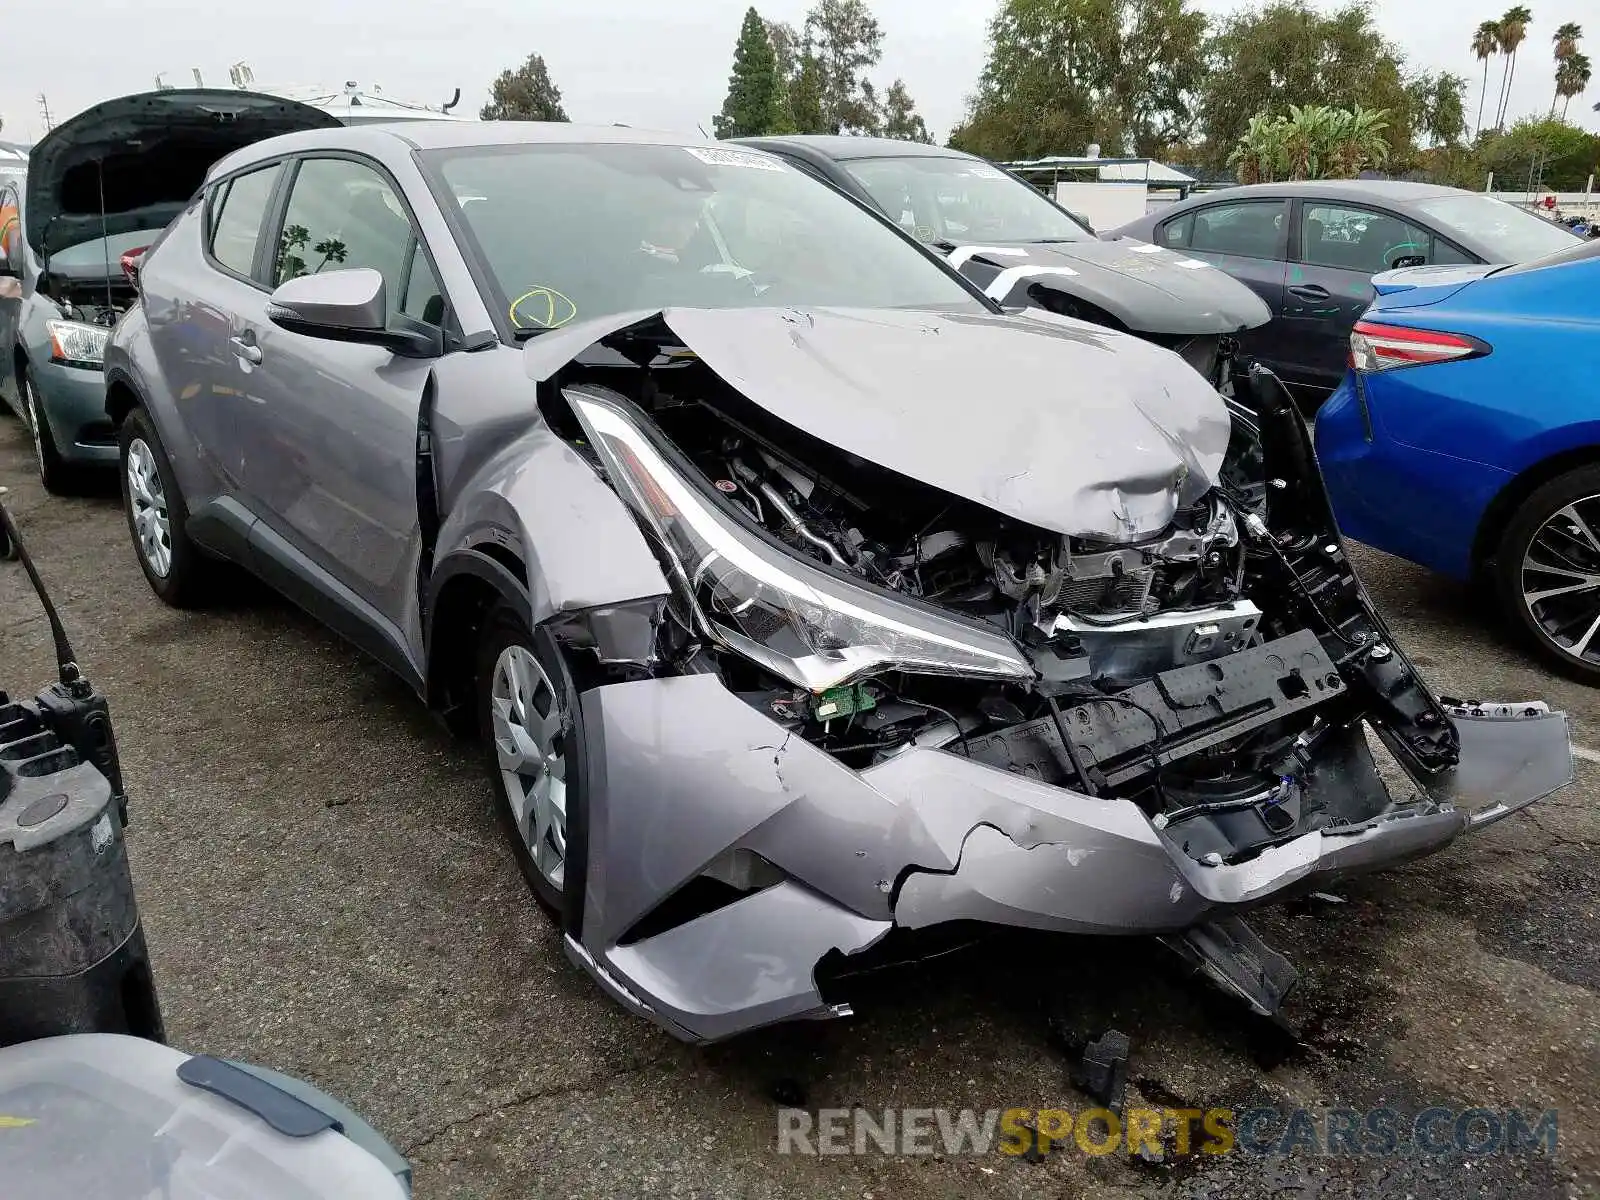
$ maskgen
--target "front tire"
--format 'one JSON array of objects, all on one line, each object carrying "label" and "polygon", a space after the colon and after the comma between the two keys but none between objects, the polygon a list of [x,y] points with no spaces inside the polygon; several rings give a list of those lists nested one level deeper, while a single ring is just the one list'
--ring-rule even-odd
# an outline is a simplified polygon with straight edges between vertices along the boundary
[{"label": "front tire", "polygon": [[63,460],[56,445],[49,425],[43,414],[37,387],[30,366],[23,364],[17,375],[17,384],[20,394],[24,419],[30,431],[34,445],[37,470],[42,484],[47,492],[56,495],[68,495],[77,489],[78,477],[72,467]]},{"label": "front tire", "polygon": [[1600,464],[1575,469],[1541,486],[1520,505],[1507,524],[1496,557],[1496,581],[1502,604],[1520,633],[1544,660],[1567,676],[1592,685],[1600,685]]},{"label": "front tire", "polygon": [[206,557],[184,532],[189,513],[164,448],[147,412],[137,407],[125,419],[119,431],[119,457],[123,506],[138,563],[153,591],[164,603],[179,608],[197,607],[211,596],[220,564]]},{"label": "front tire", "polygon": [[568,912],[569,875],[568,837],[582,803],[582,734],[577,692],[558,646],[545,630],[533,634],[511,609],[499,606],[486,619],[479,647],[476,675],[479,726],[499,817],[523,874],[540,905],[560,923]]}]

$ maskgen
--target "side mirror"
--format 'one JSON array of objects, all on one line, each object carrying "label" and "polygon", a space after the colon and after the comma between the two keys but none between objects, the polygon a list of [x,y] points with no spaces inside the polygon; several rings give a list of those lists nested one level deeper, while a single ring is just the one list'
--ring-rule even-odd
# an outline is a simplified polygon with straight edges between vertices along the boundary
[{"label": "side mirror", "polygon": [[351,268],[301,276],[284,282],[270,296],[266,314],[274,324],[290,332],[320,339],[382,346],[402,357],[422,358],[437,357],[443,353],[443,336],[440,330],[402,316],[389,320],[385,285],[381,272],[368,268]]}]

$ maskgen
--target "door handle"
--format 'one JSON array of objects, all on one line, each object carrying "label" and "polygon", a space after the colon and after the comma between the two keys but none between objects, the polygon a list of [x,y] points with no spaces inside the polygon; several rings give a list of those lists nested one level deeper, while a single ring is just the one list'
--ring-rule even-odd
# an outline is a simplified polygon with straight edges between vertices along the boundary
[{"label": "door handle", "polygon": [[1310,301],[1327,300],[1331,294],[1328,289],[1320,285],[1313,284],[1311,285],[1292,285],[1287,290],[1294,296]]},{"label": "door handle", "polygon": [[240,337],[231,337],[229,341],[229,346],[237,356],[252,364],[261,364],[263,356],[261,349],[255,344]]}]

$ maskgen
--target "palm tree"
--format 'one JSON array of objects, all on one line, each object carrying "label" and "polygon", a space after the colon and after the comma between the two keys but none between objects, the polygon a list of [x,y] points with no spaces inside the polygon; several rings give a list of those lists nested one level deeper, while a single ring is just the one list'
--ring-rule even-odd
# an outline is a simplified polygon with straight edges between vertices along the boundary
[{"label": "palm tree", "polygon": [[1592,68],[1588,56],[1574,50],[1574,53],[1561,62],[1556,73],[1556,95],[1564,99],[1562,118],[1565,119],[1571,98],[1581,94],[1587,89],[1592,77]]},{"label": "palm tree", "polygon": [[1577,45],[1582,36],[1582,27],[1574,22],[1567,22],[1558,28],[1552,38],[1554,45],[1553,55],[1556,65],[1556,90],[1552,100],[1550,115],[1554,115],[1556,102],[1562,98],[1562,67],[1578,53]]},{"label": "palm tree", "polygon": [[1478,114],[1475,130],[1482,130],[1482,113],[1487,91],[1487,76],[1490,58],[1499,52],[1499,26],[1497,22],[1490,20],[1481,23],[1474,34],[1470,49],[1483,64],[1483,77]]},{"label": "palm tree", "polygon": [[1527,28],[1532,19],[1531,11],[1525,6],[1517,5],[1507,10],[1498,25],[1498,40],[1501,51],[1507,58],[1497,119],[1497,129],[1503,129],[1509,104],[1517,51],[1527,35]]}]

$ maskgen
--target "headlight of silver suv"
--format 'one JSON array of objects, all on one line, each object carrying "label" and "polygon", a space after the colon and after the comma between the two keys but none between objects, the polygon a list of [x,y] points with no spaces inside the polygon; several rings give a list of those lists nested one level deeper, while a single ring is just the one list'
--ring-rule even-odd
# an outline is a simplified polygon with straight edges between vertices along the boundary
[{"label": "headlight of silver suv", "polygon": [[578,415],[614,484],[669,548],[682,590],[692,599],[703,634],[797,685],[819,693],[875,671],[895,669],[912,673],[1027,680],[1034,672],[1009,638],[971,623],[924,609],[811,564],[769,542],[724,511],[676,471],[621,404],[586,388],[571,388],[563,393]]}]

